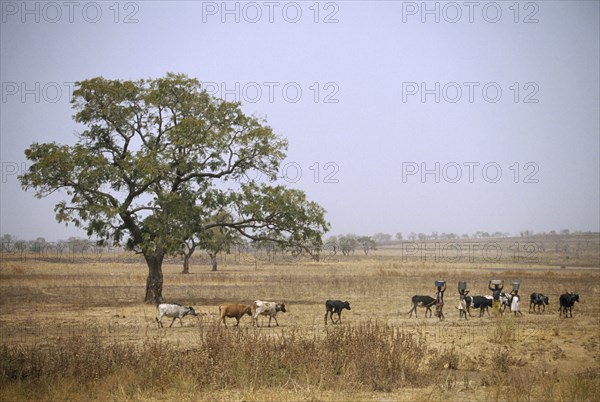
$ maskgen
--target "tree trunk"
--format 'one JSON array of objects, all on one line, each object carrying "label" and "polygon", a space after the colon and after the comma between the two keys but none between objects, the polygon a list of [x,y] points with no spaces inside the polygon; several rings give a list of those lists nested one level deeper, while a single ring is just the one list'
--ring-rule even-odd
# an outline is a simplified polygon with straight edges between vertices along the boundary
[{"label": "tree trunk", "polygon": [[211,271],[217,271],[217,253],[209,253],[211,261],[212,268]]},{"label": "tree trunk", "polygon": [[196,245],[192,243],[192,246],[188,245],[188,251],[183,253],[184,258],[183,263],[183,269],[182,274],[189,274],[190,263],[191,257],[195,250],[196,246]]},{"label": "tree trunk", "polygon": [[191,254],[184,254],[183,265],[183,269],[182,274],[189,274],[190,260]]},{"label": "tree trunk", "polygon": [[144,255],[148,266],[148,274],[146,288],[145,302],[151,304],[155,304],[157,305],[162,302],[163,277],[162,270],[162,264],[164,257],[164,253],[162,250],[158,250],[150,255]]}]

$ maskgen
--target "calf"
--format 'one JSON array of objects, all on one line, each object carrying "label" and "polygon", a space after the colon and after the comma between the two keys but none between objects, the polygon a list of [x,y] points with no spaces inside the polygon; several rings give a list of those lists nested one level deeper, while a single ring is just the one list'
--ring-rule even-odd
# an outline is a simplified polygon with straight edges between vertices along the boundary
[{"label": "calf", "polygon": [[572,309],[575,302],[579,302],[579,298],[578,294],[570,292],[561,295],[559,299],[560,306],[559,307],[559,316],[562,316],[563,313],[565,318],[567,318],[567,310],[569,313],[572,319]]},{"label": "calf", "polygon": [[502,315],[507,307],[508,307],[510,313],[511,311],[511,307],[513,296],[512,294],[504,292],[500,294],[500,301],[501,305],[499,310]]},{"label": "calf", "polygon": [[256,300],[252,306],[252,315],[253,325],[259,326],[258,323],[258,315],[269,315],[269,322],[268,326],[270,327],[271,318],[275,319],[276,325],[279,326],[276,316],[279,311],[286,313],[286,308],[284,303],[269,302],[265,301]]},{"label": "calf", "polygon": [[[327,324],[327,315],[329,314],[332,323],[335,324],[341,322],[341,313],[343,309],[351,310],[348,300],[343,302],[339,300],[327,300],[325,303],[326,308],[326,312],[324,318],[326,326]],[[337,313],[338,319],[335,323],[332,318],[334,313]]]},{"label": "calf", "polygon": [[417,311],[417,307],[422,307],[426,308],[425,316],[427,319],[427,313],[428,311],[431,318],[432,314],[431,307],[435,304],[435,300],[432,296],[428,296],[414,295],[411,300],[412,304],[412,308],[409,312],[409,318],[411,318],[413,311],[418,319]]},{"label": "calf", "polygon": [[179,318],[181,326],[183,326],[182,322],[182,318],[189,314],[193,316],[197,316],[195,310],[191,307],[185,307],[178,304],[172,304],[162,303],[157,306],[158,312],[158,316],[156,317],[156,321],[159,328],[163,327],[162,320],[161,322],[163,316],[172,317],[173,319],[169,327],[171,327],[176,319]]},{"label": "calf", "polygon": [[479,317],[483,316],[484,312],[487,312],[488,316],[490,315],[488,308],[492,307],[492,303],[493,299],[491,296],[465,296],[465,300],[467,304],[467,310],[470,315],[470,309],[471,307],[480,309]]},{"label": "calf", "polygon": [[224,304],[219,306],[219,311],[222,322],[227,326],[225,318],[235,318],[237,322],[236,321],[236,326],[239,326],[239,322],[241,318],[245,315],[252,316],[252,305],[234,304]]},{"label": "calf", "polygon": [[538,314],[541,312],[540,309],[544,309],[542,310],[545,311],[545,306],[549,304],[549,298],[540,293],[532,293],[530,296],[530,303],[529,312],[530,314],[533,306],[533,312]]}]

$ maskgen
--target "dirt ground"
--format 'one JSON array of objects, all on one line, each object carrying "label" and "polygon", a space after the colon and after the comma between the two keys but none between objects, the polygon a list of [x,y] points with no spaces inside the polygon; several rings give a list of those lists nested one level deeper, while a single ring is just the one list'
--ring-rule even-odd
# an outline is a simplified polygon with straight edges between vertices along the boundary
[{"label": "dirt ground", "polygon": [[[440,263],[405,261],[383,250],[379,255],[346,257],[323,262],[295,261],[248,263],[223,261],[218,272],[211,272],[205,265],[193,265],[189,275],[180,275],[181,267],[175,260],[163,266],[165,301],[194,306],[199,317],[185,317],[182,326],[177,322],[170,328],[158,329],[155,321],[156,307],[141,302],[147,270],[141,261],[84,260],[68,261],[4,256],[0,273],[0,340],[3,345],[57,345],[67,335],[88,331],[102,334],[108,340],[127,343],[141,343],[149,337],[157,336],[182,348],[193,349],[199,342],[198,330],[204,326],[218,325],[218,305],[227,302],[249,303],[257,299],[285,302],[288,312],[278,315],[279,326],[252,328],[250,317],[243,317],[239,328],[234,327],[235,320],[228,321],[229,331],[263,331],[277,336],[284,331],[294,331],[301,336],[319,339],[324,333],[324,302],[328,299],[349,300],[352,309],[342,313],[342,326],[373,322],[416,334],[431,347],[456,351],[460,359],[455,367],[445,367],[438,384],[424,388],[402,389],[384,393],[374,392],[344,394],[312,389],[251,391],[230,390],[198,395],[189,395],[189,399],[230,400],[399,400],[450,399],[499,400],[535,400],[543,390],[531,391],[532,387],[570,381],[569,386],[549,394],[547,400],[576,398],[575,382],[578,377],[591,379],[597,390],[600,379],[600,266],[591,264],[582,268],[528,264]],[[459,320],[457,282],[465,279],[472,295],[488,295],[487,284],[490,279],[503,279],[507,285],[516,280],[521,281],[522,317],[506,312],[502,317],[482,316],[474,309],[469,320]],[[425,317],[425,309],[418,309],[418,318],[408,318],[411,297],[416,294],[434,296],[434,281],[439,279],[448,283],[445,299],[445,320]],[[571,318],[560,318],[558,311],[558,297],[566,291],[574,291],[581,296]],[[550,303],[542,314],[529,313],[529,295],[533,292],[541,292],[550,297]],[[493,378],[497,376],[510,378],[504,390]],[[158,399],[178,399],[174,390]],[[526,392],[520,396],[505,393],[520,389]],[[592,399],[587,392],[580,399]]]}]

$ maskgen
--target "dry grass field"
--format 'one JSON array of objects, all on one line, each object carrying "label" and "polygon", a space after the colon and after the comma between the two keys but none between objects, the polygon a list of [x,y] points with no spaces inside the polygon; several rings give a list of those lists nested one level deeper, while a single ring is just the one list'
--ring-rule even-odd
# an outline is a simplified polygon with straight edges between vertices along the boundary
[{"label": "dry grass field", "polygon": [[[51,256],[40,258],[3,254],[0,275],[0,400],[240,400],[251,401],[320,400],[496,400],[549,401],[598,400],[600,393],[600,270],[598,235],[571,236],[557,246],[541,238],[533,259],[529,249],[526,260],[506,251],[501,258],[436,259],[432,253],[424,257],[393,244],[366,255],[328,257],[319,262],[272,257],[253,260],[228,256],[214,273],[205,265],[193,264],[189,275],[180,275],[181,265],[176,259],[164,264],[164,300],[194,306],[199,317],[185,317],[182,324],[158,329],[155,321],[156,307],[142,303],[147,267],[136,256],[63,259]],[[489,279],[520,280],[523,316],[479,317],[477,309],[468,321],[458,320],[456,282],[466,280],[472,296],[486,294]],[[280,327],[252,328],[250,317],[244,317],[237,329],[232,319],[226,328],[217,321],[218,305],[225,302],[249,303],[255,299],[285,301],[288,313],[278,315]],[[436,278],[448,281],[444,321],[426,317],[420,308],[418,318],[408,316],[412,294],[434,295]],[[353,310],[342,312],[342,324],[324,326],[324,301],[329,298],[348,300]],[[558,296],[566,291],[578,292],[581,302],[575,306],[572,319],[558,317]],[[550,304],[543,314],[528,314],[530,292],[542,292],[550,297]],[[508,240],[498,246],[507,250],[513,242]]]}]

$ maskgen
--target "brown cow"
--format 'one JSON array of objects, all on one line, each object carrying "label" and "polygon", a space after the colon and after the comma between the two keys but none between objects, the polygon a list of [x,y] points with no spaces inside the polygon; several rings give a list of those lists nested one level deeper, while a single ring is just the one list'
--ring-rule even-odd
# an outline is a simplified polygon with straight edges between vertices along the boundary
[{"label": "brown cow", "polygon": [[235,326],[239,326],[239,322],[241,318],[245,315],[252,316],[252,306],[248,305],[238,304],[224,304],[219,306],[219,310],[221,319],[226,326],[227,326],[225,318],[235,318],[237,322]]}]

